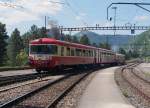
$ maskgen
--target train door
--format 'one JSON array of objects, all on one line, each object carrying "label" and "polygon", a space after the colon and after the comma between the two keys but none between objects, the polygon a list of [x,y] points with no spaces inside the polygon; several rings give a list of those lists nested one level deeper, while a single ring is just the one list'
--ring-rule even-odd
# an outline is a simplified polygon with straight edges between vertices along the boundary
[{"label": "train door", "polygon": [[96,65],[96,50],[94,50],[94,62]]},{"label": "train door", "polygon": [[97,63],[99,63],[99,50],[97,50]]},{"label": "train door", "polygon": [[100,62],[99,60],[100,64],[102,61],[102,57],[101,50],[99,50],[100,58]]},{"label": "train door", "polygon": [[98,50],[96,50],[96,63],[99,63],[99,57]]},{"label": "train door", "polygon": [[100,50],[98,50],[98,63],[100,63]]}]

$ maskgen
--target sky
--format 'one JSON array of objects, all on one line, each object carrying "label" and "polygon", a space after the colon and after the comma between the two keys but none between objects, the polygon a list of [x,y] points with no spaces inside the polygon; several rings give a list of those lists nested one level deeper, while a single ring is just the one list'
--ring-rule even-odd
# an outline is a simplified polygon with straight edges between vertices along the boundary
[{"label": "sky", "polygon": [[[18,28],[22,34],[28,31],[33,24],[38,25],[36,26],[40,27],[44,26],[44,17],[47,16],[47,27],[49,27],[48,21],[49,22],[52,20],[58,21],[57,22],[59,26],[67,27],[71,27],[92,26],[96,26],[94,25],[98,24],[101,26],[113,26],[114,24],[114,9],[110,8],[109,11],[109,17],[112,17],[112,21],[108,21],[106,18],[107,16],[107,12],[106,10],[108,6],[112,3],[118,2],[122,2],[122,1],[122,0],[0,0],[0,22],[1,22],[7,25],[6,26],[8,34],[11,34],[14,29]],[[150,12],[145,11],[133,5],[112,5],[116,7],[117,7],[116,14],[116,25],[121,25],[119,26],[128,25],[144,25],[149,26],[150,24]],[[148,0],[125,0],[127,1],[123,1],[124,2],[143,2],[150,3],[150,1]],[[113,31],[93,31],[102,34],[113,34]],[[131,34],[130,31],[117,31],[117,34]],[[135,31],[137,35],[143,31]],[[146,6],[145,8],[150,9],[150,6]]]}]

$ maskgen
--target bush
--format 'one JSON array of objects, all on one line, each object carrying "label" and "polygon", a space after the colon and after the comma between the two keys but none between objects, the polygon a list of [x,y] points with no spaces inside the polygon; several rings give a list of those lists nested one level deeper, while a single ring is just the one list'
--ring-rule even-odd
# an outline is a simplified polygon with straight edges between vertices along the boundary
[{"label": "bush", "polygon": [[23,50],[21,50],[19,54],[17,54],[16,58],[17,62],[16,60],[18,66],[22,66],[27,65],[28,61],[28,54]]}]

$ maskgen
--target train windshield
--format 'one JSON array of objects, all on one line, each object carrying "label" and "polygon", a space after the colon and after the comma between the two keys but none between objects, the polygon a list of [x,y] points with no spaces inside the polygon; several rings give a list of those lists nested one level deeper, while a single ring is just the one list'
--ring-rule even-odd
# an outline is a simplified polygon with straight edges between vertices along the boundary
[{"label": "train windshield", "polygon": [[30,53],[33,54],[51,54],[56,55],[57,53],[57,46],[55,45],[31,45],[30,48]]}]

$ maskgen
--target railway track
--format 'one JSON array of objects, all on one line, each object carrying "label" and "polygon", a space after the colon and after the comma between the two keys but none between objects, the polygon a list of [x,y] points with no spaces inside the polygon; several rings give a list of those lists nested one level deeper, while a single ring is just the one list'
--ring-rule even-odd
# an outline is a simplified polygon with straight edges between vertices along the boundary
[{"label": "railway track", "polygon": [[137,64],[133,65],[127,66],[122,69],[121,75],[124,80],[136,91],[136,93],[142,97],[147,101],[150,102],[150,82],[144,78],[139,75],[135,72],[136,70],[134,69],[136,65],[139,65]]},{"label": "railway track", "polygon": [[25,82],[14,84],[2,87],[0,87],[0,93],[13,89],[18,88],[24,86],[30,85],[41,82],[47,81],[53,79],[50,77],[45,77],[43,78],[37,79],[26,81],[28,82]]},{"label": "railway track", "polygon": [[89,72],[80,72],[82,73],[74,74],[70,74],[56,80],[52,81],[50,81],[46,84],[42,85],[36,89],[33,90],[21,96],[19,96],[1,105],[0,108],[11,108],[9,107],[18,108],[28,108],[33,107],[50,108],[54,108],[59,101],[77,84],[85,78],[91,73]]},{"label": "railway track", "polygon": [[38,79],[36,78],[41,77],[42,78],[47,76],[50,75],[46,73],[44,74],[37,74],[33,73],[35,74],[22,75],[10,76],[4,77],[0,77],[0,87],[3,86],[4,86],[16,83],[25,81],[29,80]]},{"label": "railway track", "polygon": [[35,79],[39,78],[43,78],[49,76],[61,75],[68,74],[69,71],[70,73],[70,70],[75,71],[71,68],[67,68],[69,69],[65,69],[60,72],[62,73],[58,72],[53,73],[55,72],[47,73],[49,72],[47,72],[39,74],[39,73],[28,74],[24,75],[18,75],[12,76],[0,77],[0,87],[13,84],[16,83],[22,82]]}]

